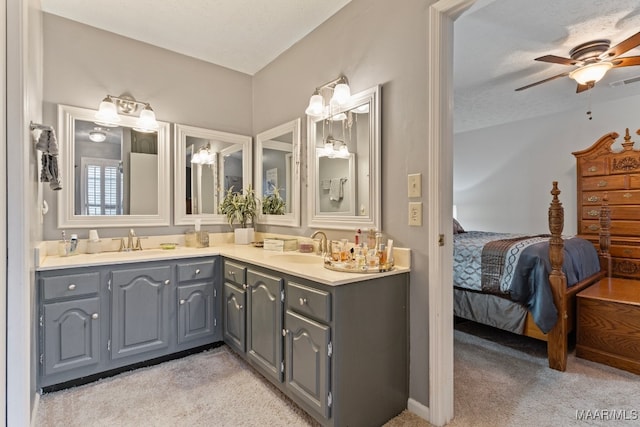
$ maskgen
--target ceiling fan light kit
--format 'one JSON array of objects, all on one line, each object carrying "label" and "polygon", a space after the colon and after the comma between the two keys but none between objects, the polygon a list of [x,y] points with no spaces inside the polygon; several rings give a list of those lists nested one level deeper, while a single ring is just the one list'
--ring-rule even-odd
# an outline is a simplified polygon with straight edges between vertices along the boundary
[{"label": "ceiling fan light kit", "polygon": [[534,59],[537,61],[578,67],[573,70],[556,75],[534,83],[515,89],[517,92],[558,78],[567,76],[579,83],[575,92],[579,93],[593,88],[597,82],[601,80],[611,68],[615,68],[640,65],[640,56],[625,57],[621,58],[621,55],[640,45],[640,31],[615,46],[610,48],[610,41],[605,39],[593,40],[579,45],[570,50],[568,58],[552,55],[545,55]]}]

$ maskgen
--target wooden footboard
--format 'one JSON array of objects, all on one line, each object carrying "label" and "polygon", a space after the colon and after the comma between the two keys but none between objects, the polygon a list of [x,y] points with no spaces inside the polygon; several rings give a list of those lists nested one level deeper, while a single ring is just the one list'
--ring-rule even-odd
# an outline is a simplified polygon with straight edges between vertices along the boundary
[{"label": "wooden footboard", "polygon": [[[555,180],[551,192],[553,196],[549,209],[549,228],[551,235],[549,249],[549,255],[552,270],[550,274],[549,279],[554,301],[558,312],[558,321],[554,327],[546,336],[549,367],[560,371],[566,371],[568,348],[568,335],[573,328],[573,321],[575,317],[575,295],[581,290],[589,286],[604,277],[605,272],[603,271],[567,289],[567,281],[562,269],[564,254],[564,242],[562,238],[562,233],[564,225],[564,210],[558,198],[560,191]],[[537,327],[528,325],[526,335],[539,339],[544,335]],[[605,246],[604,253],[600,255],[606,257],[608,245],[606,233],[608,229],[608,224],[604,223],[606,229],[603,233],[605,242],[601,242],[601,247]],[[601,225],[608,220],[608,210],[605,202],[601,211]]]}]

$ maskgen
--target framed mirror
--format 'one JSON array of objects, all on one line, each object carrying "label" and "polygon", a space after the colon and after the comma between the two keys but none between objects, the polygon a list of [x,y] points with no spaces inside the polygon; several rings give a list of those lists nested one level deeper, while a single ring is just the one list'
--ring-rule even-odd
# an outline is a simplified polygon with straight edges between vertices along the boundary
[{"label": "framed mirror", "polygon": [[345,229],[366,228],[380,229],[381,223],[380,129],[380,86],[372,88],[351,96],[348,103],[339,109],[333,109],[330,114],[319,118],[307,116],[308,146],[308,183],[310,191],[307,210],[309,226],[313,228]]},{"label": "framed mirror", "polygon": [[60,145],[59,167],[62,172],[63,184],[58,194],[58,228],[120,227],[143,226],[161,226],[170,224],[169,123],[159,122],[159,131],[151,133],[134,131],[137,117],[122,115],[119,126],[105,126],[94,123],[96,110],[58,105],[58,127],[61,138]]},{"label": "framed mirror", "polygon": [[301,119],[294,120],[260,133],[256,136],[255,183],[256,194],[261,202],[260,207],[260,212],[257,219],[257,223],[296,227],[300,227],[300,129]]},{"label": "framed mirror", "polygon": [[179,225],[195,224],[197,219],[202,224],[227,224],[226,217],[218,212],[220,203],[229,188],[240,192],[252,182],[251,161],[252,137],[180,124],[176,124],[174,131],[175,148],[174,159],[174,224]]}]

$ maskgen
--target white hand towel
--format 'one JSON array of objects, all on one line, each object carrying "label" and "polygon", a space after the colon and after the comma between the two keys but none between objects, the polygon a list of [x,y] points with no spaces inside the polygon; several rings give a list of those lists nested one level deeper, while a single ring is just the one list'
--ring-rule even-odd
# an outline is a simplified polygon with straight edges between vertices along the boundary
[{"label": "white hand towel", "polygon": [[330,185],[329,194],[330,200],[334,201],[338,201],[342,200],[343,196],[343,183],[342,179],[338,178],[335,178],[330,180]]}]

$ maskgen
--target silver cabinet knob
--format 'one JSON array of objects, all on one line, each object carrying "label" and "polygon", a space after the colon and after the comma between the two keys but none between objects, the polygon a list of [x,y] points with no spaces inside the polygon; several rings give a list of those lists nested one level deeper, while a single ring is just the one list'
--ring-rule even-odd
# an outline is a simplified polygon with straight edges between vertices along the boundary
[{"label": "silver cabinet knob", "polygon": [[186,302],[186,300],[184,299],[180,299],[179,303],[180,305],[184,305]]},{"label": "silver cabinet knob", "polygon": [[299,303],[302,307],[303,306],[307,303],[307,299],[302,297],[299,299]]},{"label": "silver cabinet knob", "polygon": [[94,320],[99,318],[99,317],[98,313],[95,313],[91,316],[93,320],[94,318]]},{"label": "silver cabinet knob", "polygon": [[195,272],[196,275],[200,274],[200,269],[196,269]]},{"label": "silver cabinet knob", "polygon": [[242,286],[245,291],[247,289],[247,285],[245,284],[242,285]]},{"label": "silver cabinet knob", "polygon": [[282,329],[282,336],[285,337],[287,337],[285,336],[289,333],[288,332],[286,329]]},{"label": "silver cabinet knob", "polygon": [[239,305],[238,308],[240,310],[244,309],[243,308],[243,305]]},{"label": "silver cabinet knob", "polygon": [[72,284],[74,283],[68,285],[68,290],[72,291],[76,289],[76,284]]},{"label": "silver cabinet knob", "polygon": [[169,285],[170,284],[170,280],[168,279],[164,281],[165,286],[166,285]]}]

